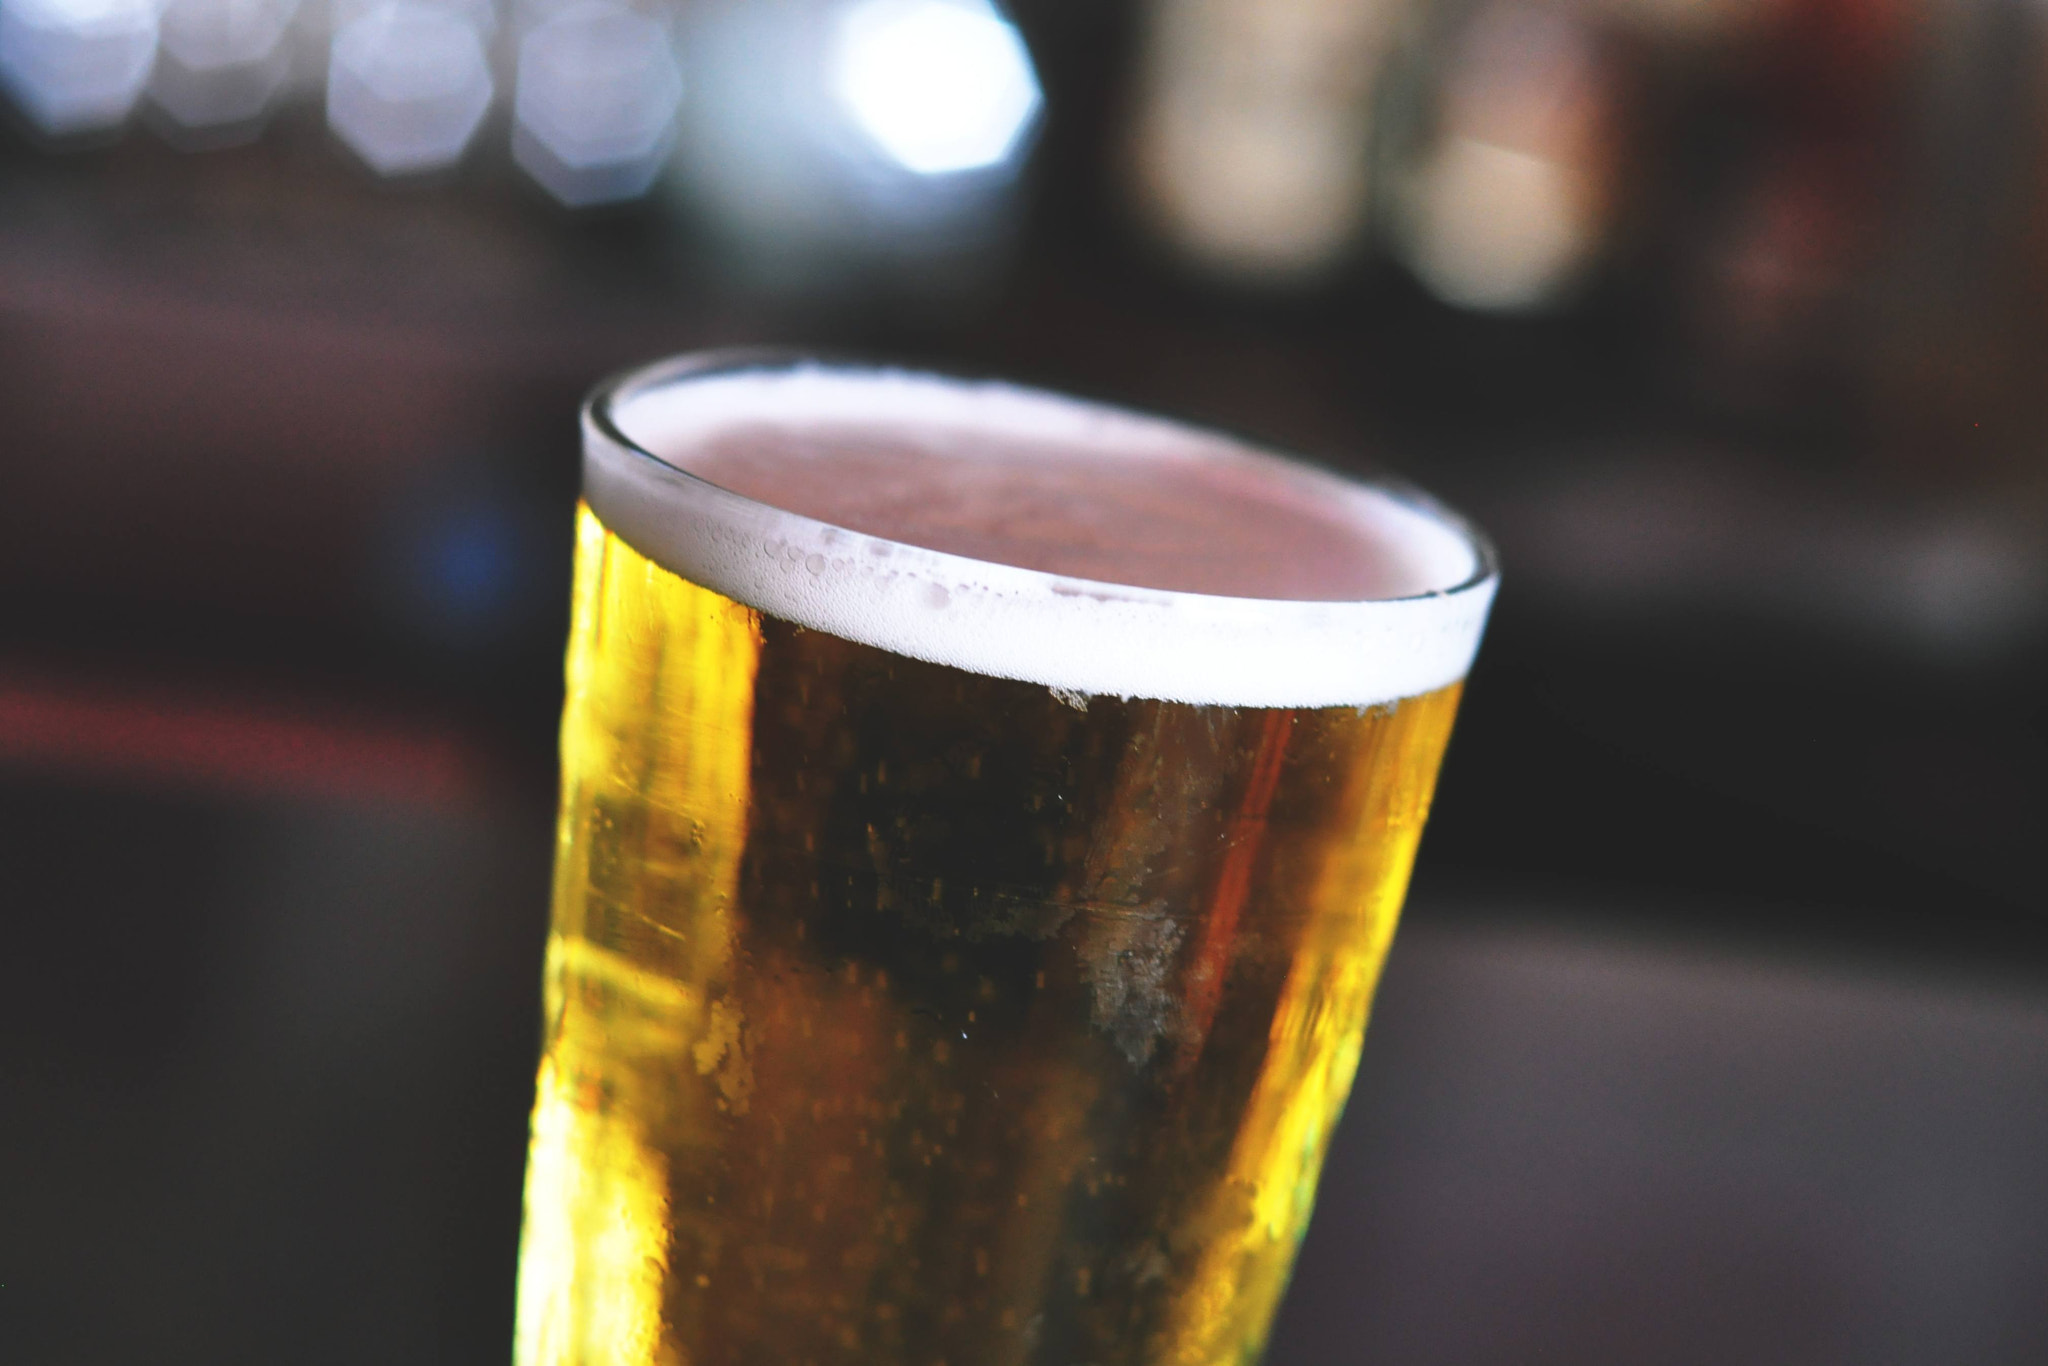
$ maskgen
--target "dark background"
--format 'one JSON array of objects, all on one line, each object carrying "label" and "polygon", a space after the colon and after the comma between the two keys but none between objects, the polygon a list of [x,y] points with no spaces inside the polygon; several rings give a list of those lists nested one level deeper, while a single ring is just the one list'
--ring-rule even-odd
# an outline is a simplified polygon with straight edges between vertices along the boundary
[{"label": "dark background", "polygon": [[[2015,0],[1757,0],[1750,4],[1017,1],[1044,106],[1010,161],[924,181],[798,129],[744,145],[812,193],[781,199],[703,170],[722,130],[784,127],[738,98],[767,58],[720,44],[717,3],[659,11],[682,71],[682,105],[647,194],[570,209],[517,161],[521,37],[546,20],[511,5],[481,32],[499,91],[472,142],[447,164],[382,176],[326,113],[326,10],[291,14],[292,71],[258,114],[223,128],[175,115],[162,54],[147,93],[86,128],[36,119],[24,0],[0,0],[0,79],[14,99],[0,144],[0,1362],[504,1362],[546,899],[578,399],[604,373],[682,348],[770,342],[1000,374],[1225,423],[1340,466],[1394,469],[1470,512],[1496,536],[1506,568],[1353,1098],[1272,1356],[1291,1363],[2048,1361],[2048,725],[2048,296],[2048,19]],[[835,0],[747,5],[763,32],[823,30]]]}]

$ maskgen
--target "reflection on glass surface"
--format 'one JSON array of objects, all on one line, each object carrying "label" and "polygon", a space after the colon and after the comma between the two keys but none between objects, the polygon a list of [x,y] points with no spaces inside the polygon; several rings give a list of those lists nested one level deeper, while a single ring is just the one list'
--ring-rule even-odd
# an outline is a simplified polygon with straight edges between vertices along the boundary
[{"label": "reflection on glass surface", "polygon": [[290,71],[291,51],[284,37],[298,7],[297,0],[171,0],[162,12],[160,52],[149,85],[149,99],[177,130],[247,129],[250,134],[280,91]]},{"label": "reflection on glass surface", "polygon": [[841,16],[831,59],[834,88],[860,131],[897,164],[918,174],[933,175],[983,168],[1008,160],[1037,115],[1042,97],[1030,56],[1015,28],[986,0],[861,0]]},{"label": "reflection on glass surface", "polygon": [[385,4],[347,23],[334,35],[329,70],[326,114],[332,130],[374,170],[383,176],[425,171],[452,164],[464,154],[492,100],[494,87],[478,26],[464,13],[440,7],[404,2]]},{"label": "reflection on glass surface", "polygon": [[5,0],[0,6],[0,80],[24,115],[45,133],[61,136],[115,127],[129,116],[148,78],[157,45],[158,13],[153,0]]},{"label": "reflection on glass surface", "polygon": [[664,25],[610,0],[587,0],[564,9],[534,26],[519,43],[513,143],[514,158],[553,196],[572,207],[631,198],[644,194],[663,164],[683,86]]}]

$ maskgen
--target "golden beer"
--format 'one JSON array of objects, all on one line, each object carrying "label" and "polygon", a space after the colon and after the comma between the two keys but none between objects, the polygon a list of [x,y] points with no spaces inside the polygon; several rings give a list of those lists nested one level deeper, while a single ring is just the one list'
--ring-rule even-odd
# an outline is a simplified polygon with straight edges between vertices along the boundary
[{"label": "golden beer", "polygon": [[[1309,1212],[1322,1153],[1344,1100],[1492,579],[1483,550],[1442,515],[1167,424],[1017,390],[789,362],[709,359],[648,372],[596,401],[589,428],[565,714],[559,846],[519,1281],[518,1366],[888,1363],[947,1366],[1250,1362],[1258,1355]],[[1364,550],[1347,569],[1322,541],[1334,524]],[[1408,592],[1397,599],[1336,598],[1375,577]],[[1225,556],[1189,551],[1189,528],[1212,531]],[[1216,593],[1237,583],[1299,596]],[[954,553],[993,545],[1006,565]]]}]

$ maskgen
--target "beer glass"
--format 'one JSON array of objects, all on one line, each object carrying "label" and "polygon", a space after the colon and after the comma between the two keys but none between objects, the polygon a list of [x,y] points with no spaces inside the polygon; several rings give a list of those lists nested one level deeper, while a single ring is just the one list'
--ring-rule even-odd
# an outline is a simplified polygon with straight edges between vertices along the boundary
[{"label": "beer glass", "polygon": [[1459,695],[1495,586],[1490,552],[1469,529],[1413,492],[1351,481],[1190,426],[1021,388],[755,353],[675,359],[604,386],[587,407],[545,1023],[526,1188],[515,1347],[518,1366],[1077,1366],[1209,1366],[1257,1359],[1306,1222],[1324,1149],[1343,1105]]}]

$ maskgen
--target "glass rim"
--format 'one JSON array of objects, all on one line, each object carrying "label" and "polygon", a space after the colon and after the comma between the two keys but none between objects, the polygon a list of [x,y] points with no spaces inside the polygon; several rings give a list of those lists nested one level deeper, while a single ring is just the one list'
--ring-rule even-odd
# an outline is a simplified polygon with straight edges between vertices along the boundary
[{"label": "glass rim", "polygon": [[[766,614],[903,654],[1087,696],[1109,694],[1240,705],[1368,705],[1389,702],[1459,680],[1468,669],[1500,576],[1492,543],[1469,521],[1402,478],[1339,469],[1242,433],[1129,405],[996,379],[795,349],[749,346],[687,353],[618,371],[594,387],[584,405],[583,497],[605,527],[661,567]],[[740,494],[695,475],[632,434],[624,410],[648,395],[725,378],[805,374],[864,383],[905,383],[976,400],[995,395],[1176,433],[1264,464],[1320,476],[1362,501],[1370,498],[1455,540],[1469,557],[1469,573],[1442,587],[1389,597],[1333,600],[1244,597],[1138,586],[1014,566],[855,531]],[[1305,649],[1282,650],[1311,673],[1343,672],[1346,646],[1367,650],[1384,665],[1403,648],[1432,655],[1436,663],[1408,675],[1441,675],[1428,687],[1291,685],[1220,689],[1243,699],[1202,695],[1218,689],[1124,676],[1160,674],[1160,669],[1080,669],[1083,680],[1062,685],[1077,669],[986,658],[991,651],[932,648],[935,632],[883,592],[868,591],[864,606],[904,620],[892,628],[859,629],[875,611],[831,610],[799,576],[793,589],[775,580],[802,566],[817,576],[821,559],[862,579],[956,580],[998,615],[1019,610],[1018,595],[1063,598],[1064,608],[1025,616],[1100,614],[1145,618],[1181,637],[1128,642],[1106,629],[1094,643],[1124,654],[1150,643],[1184,655],[1214,631],[1253,646],[1261,632]],[[1224,658],[1220,639],[1193,651]],[[1077,609],[1077,599],[1094,599],[1104,608]]]}]

